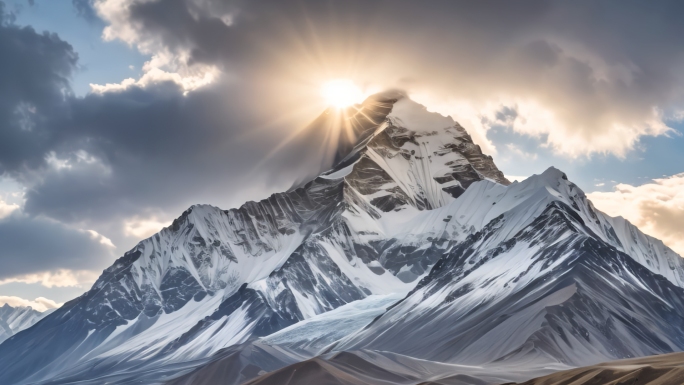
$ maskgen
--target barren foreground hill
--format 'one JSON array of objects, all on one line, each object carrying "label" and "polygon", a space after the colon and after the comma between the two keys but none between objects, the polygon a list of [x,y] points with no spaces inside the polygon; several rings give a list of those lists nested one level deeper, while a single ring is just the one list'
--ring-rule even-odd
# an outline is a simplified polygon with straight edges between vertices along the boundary
[{"label": "barren foreground hill", "polygon": [[668,354],[632,359],[621,360],[559,372],[527,381],[518,385],[643,385],[680,385],[684,383],[684,352]]}]

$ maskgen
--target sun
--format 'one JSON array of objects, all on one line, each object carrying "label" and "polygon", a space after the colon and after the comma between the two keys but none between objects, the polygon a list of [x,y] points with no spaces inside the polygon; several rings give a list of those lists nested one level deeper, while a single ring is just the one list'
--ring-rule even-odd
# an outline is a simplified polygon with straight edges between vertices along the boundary
[{"label": "sun", "polygon": [[341,109],[363,101],[363,93],[359,87],[354,84],[354,82],[348,79],[333,79],[335,80],[330,80],[324,83],[321,88],[321,94],[324,98],[327,105]]}]

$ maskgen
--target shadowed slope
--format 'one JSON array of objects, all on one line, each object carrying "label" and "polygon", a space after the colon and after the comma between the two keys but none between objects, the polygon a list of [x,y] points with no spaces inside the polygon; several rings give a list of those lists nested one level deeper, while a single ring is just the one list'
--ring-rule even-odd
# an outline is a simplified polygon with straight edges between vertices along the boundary
[{"label": "shadowed slope", "polygon": [[684,381],[684,353],[674,353],[672,354],[660,355],[635,359],[621,360],[556,373],[546,376],[533,379],[518,385],[681,385]]},{"label": "shadowed slope", "polygon": [[292,365],[271,373],[266,374],[254,380],[245,383],[245,385],[287,385],[302,384],[335,385],[406,384],[415,382],[414,378],[393,373],[369,362],[353,354],[342,352],[327,360],[320,358],[316,358]]}]

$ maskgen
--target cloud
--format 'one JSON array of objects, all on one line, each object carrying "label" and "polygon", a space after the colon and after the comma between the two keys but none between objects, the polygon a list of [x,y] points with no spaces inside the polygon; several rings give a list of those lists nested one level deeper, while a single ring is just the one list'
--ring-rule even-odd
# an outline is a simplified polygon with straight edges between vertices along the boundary
[{"label": "cloud", "polygon": [[95,282],[99,275],[97,271],[83,270],[75,270],[57,269],[52,271],[45,271],[37,273],[13,276],[5,279],[0,279],[0,285],[16,282],[31,284],[38,283],[47,288],[60,287],[78,287],[86,290]]},{"label": "cloud", "polygon": [[54,285],[58,286],[74,273],[59,272],[60,268],[76,271],[87,270],[91,271],[101,269],[109,264],[113,256],[113,249],[108,245],[103,243],[102,238],[87,231],[76,230],[58,222],[46,219],[29,217],[22,214],[14,214],[0,221],[0,242],[2,249],[0,256],[0,280],[30,281],[35,282],[41,281],[46,286]]},{"label": "cloud", "polygon": [[517,145],[512,143],[510,143],[506,145],[506,146],[509,151],[517,156],[525,159],[536,160],[538,156],[536,153],[527,152],[522,149]]},{"label": "cloud", "polygon": [[65,113],[65,97],[70,92],[69,79],[75,68],[78,57],[69,44],[61,40],[57,35],[48,33],[38,33],[30,27],[21,27],[14,25],[4,12],[4,3],[0,3],[0,83],[0,174],[26,167],[31,168],[44,164],[44,156],[55,144],[59,135],[50,124],[51,120]]},{"label": "cloud", "polygon": [[178,73],[165,71],[158,68],[149,68],[140,79],[136,80],[132,78],[128,78],[119,83],[108,83],[104,85],[94,84],[90,84],[92,92],[100,94],[108,92],[120,92],[128,89],[131,87],[145,88],[152,85],[156,85],[160,83],[171,82],[179,86],[186,95],[189,92],[212,83],[218,75],[218,72],[214,69],[204,71],[196,75],[192,75],[182,76]]},{"label": "cloud", "polygon": [[[153,56],[146,70],[165,68],[183,78],[212,71],[257,79],[279,80],[345,74],[360,82],[389,87],[403,87],[438,112],[453,115],[471,130],[475,138],[489,151],[496,151],[485,135],[493,122],[503,121],[517,132],[538,138],[543,144],[570,158],[600,153],[624,156],[645,136],[664,135],[671,131],[665,122],[669,110],[682,101],[682,79],[677,68],[683,64],[679,53],[683,44],[678,34],[683,28],[675,16],[684,10],[680,1],[662,1],[658,7],[647,7],[636,1],[625,1],[607,13],[601,4],[590,1],[531,1],[513,4],[487,1],[378,2],[346,1],[323,5],[314,1],[268,1],[262,2],[177,0],[157,3],[143,0],[98,0],[94,6],[107,25],[103,36],[109,40],[122,40]],[[267,99],[279,93],[269,92]]]},{"label": "cloud", "polygon": [[89,234],[90,234],[91,239],[98,242],[103,245],[112,249],[116,248],[116,247],[110,239],[101,234],[100,234],[94,230],[84,230]]},{"label": "cloud", "polygon": [[617,184],[612,192],[594,192],[587,195],[597,208],[613,216],[621,216],[633,223],[643,231],[663,241],[680,255],[684,255],[684,174],[680,174],[671,177],[656,179],[651,182],[638,186],[634,186],[627,184]]},{"label": "cloud", "polygon": [[0,199],[0,220],[7,217],[12,213],[18,209],[19,209],[19,205],[15,204],[9,204]]},{"label": "cloud", "polygon": [[133,236],[140,239],[149,237],[160,231],[161,229],[170,225],[172,221],[161,221],[153,216],[149,218],[141,218],[136,216],[124,222],[124,231],[126,235]]},{"label": "cloud", "polygon": [[43,297],[39,297],[33,300],[29,300],[14,296],[0,296],[0,305],[8,304],[13,307],[29,307],[29,306],[35,310],[42,312],[53,309],[61,307],[64,303],[58,303],[52,300]]},{"label": "cloud", "polygon": [[92,6],[92,0],[72,0],[72,5],[77,15],[89,22],[94,22],[98,19],[95,11]]},{"label": "cloud", "polygon": [[[264,104],[255,109],[254,104],[260,104],[258,95],[242,92],[239,99],[232,99],[235,92],[245,90],[241,86],[222,83],[185,95],[185,90],[173,81],[144,87],[134,86],[114,92],[95,93],[70,100],[68,119],[54,119],[54,128],[64,134],[59,149],[45,155],[45,165],[30,172],[19,170],[15,174],[27,187],[24,211],[32,216],[42,214],[65,222],[74,223],[102,218],[109,220],[130,220],[135,216],[146,216],[151,212],[178,213],[194,203],[207,202],[229,206],[249,196],[236,196],[250,188],[269,184],[284,190],[309,167],[315,167],[323,161],[318,155],[327,135],[325,131],[311,131],[290,143],[287,152],[270,153],[291,134],[283,123],[266,124],[273,115]],[[159,217],[158,221],[169,221],[174,217]],[[221,193],[230,189],[235,195]],[[257,164],[265,162],[262,168],[257,169]],[[264,197],[269,189],[261,192]]]},{"label": "cloud", "polygon": [[[216,78],[218,67],[213,63],[204,63],[191,59],[195,54],[190,47],[172,42],[171,36],[162,36],[161,29],[156,30],[155,25],[162,27],[172,19],[182,28],[192,27],[195,33],[216,33],[223,35],[232,18],[231,13],[220,9],[226,8],[220,3],[196,1],[191,5],[194,9],[192,15],[180,11],[176,5],[182,5],[178,1],[166,2],[162,7],[147,1],[123,0],[110,1],[106,0],[95,0],[91,9],[109,23],[104,30],[102,36],[105,41],[120,40],[136,47],[139,51],[153,57],[143,66],[144,75],[138,80],[127,79],[119,84],[98,85],[92,83],[91,88],[96,92],[124,89],[133,84],[143,86],[162,81],[173,81],[182,86],[186,92],[210,83]],[[205,12],[220,12],[209,19],[203,16]],[[182,40],[186,40],[191,36],[180,33],[177,37]],[[143,13],[147,17],[137,18],[138,13]],[[140,23],[148,23],[145,27]],[[218,44],[215,48],[221,48]]]}]

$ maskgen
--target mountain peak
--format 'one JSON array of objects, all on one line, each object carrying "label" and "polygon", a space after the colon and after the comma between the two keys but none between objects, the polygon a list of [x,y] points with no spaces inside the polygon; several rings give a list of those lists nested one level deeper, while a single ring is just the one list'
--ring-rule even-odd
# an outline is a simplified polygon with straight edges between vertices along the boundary
[{"label": "mountain peak", "polygon": [[561,179],[565,180],[569,180],[566,174],[562,171],[553,166],[552,166],[547,169],[541,174],[544,178],[555,180]]}]

